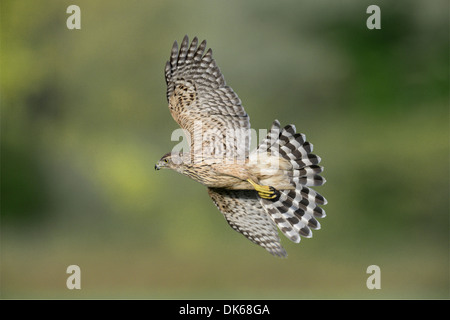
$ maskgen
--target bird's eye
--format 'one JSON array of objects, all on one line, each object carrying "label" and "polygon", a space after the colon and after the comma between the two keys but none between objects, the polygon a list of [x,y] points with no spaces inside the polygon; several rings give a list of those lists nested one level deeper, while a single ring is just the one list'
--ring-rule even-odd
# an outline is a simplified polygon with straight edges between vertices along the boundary
[{"label": "bird's eye", "polygon": [[168,158],[165,158],[164,161],[165,163],[169,163],[169,162]]}]

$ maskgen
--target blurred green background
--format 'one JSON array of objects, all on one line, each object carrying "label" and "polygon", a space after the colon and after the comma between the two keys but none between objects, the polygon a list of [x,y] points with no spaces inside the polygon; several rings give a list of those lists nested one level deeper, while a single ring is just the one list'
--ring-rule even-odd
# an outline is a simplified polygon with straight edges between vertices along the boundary
[{"label": "blurred green background", "polygon": [[[114,1],[13,1],[1,0],[1,298],[157,298],[231,298],[272,299],[325,298],[449,298],[449,1],[273,1],[269,0]],[[174,40],[181,41],[184,35],[206,39],[226,79],[242,100],[254,129],[267,129],[274,119],[293,124],[315,145],[315,152],[322,157],[327,185],[316,189],[329,200],[321,229],[297,245],[282,238],[289,259],[277,259],[232,230],[207,195],[205,187],[171,171],[154,172],[154,163],[179,142],[170,140],[172,131],[178,128],[167,108],[163,70]],[[81,290],[66,289],[66,267],[75,263],[81,267]],[[381,30],[366,29],[367,9],[372,3],[381,6]],[[81,7],[81,30],[66,29],[67,8],[71,3]],[[381,290],[368,290],[366,267],[377,264],[381,269]]]}]

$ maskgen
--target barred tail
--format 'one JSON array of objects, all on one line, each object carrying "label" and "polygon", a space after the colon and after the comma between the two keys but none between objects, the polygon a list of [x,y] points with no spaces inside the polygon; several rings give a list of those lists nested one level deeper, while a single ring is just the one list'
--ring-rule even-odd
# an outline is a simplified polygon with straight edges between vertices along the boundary
[{"label": "barred tail", "polygon": [[313,145],[307,141],[304,134],[296,133],[295,125],[289,125],[281,129],[279,121],[275,120],[266,138],[262,141],[257,150],[258,153],[266,152],[278,156],[287,160],[291,163],[292,169],[284,171],[291,184],[296,189],[290,190],[278,190],[279,196],[273,200],[260,198],[262,205],[275,223],[285,236],[295,243],[300,242],[300,235],[307,238],[312,237],[312,230],[316,230],[320,229],[320,224],[316,218],[322,218],[326,216],[325,211],[318,205],[323,205],[327,204],[327,200],[321,195],[309,187],[323,185],[326,181],[319,173],[323,172],[323,167],[319,166],[321,159],[320,157],[311,153],[313,149]]}]

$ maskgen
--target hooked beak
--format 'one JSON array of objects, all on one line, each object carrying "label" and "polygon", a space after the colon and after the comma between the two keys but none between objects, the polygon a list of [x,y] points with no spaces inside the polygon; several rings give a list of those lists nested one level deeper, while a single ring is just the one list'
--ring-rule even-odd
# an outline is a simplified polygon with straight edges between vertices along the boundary
[{"label": "hooked beak", "polygon": [[160,170],[160,166],[159,168],[158,164],[155,164],[155,170]]}]

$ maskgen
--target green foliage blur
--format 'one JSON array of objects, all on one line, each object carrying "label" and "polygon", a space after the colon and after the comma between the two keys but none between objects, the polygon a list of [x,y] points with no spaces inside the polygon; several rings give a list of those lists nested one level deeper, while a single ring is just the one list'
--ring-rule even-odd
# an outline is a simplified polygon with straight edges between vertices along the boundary
[{"label": "green foliage blur", "polygon": [[[1,298],[61,298],[238,299],[361,298],[366,299],[449,298],[449,22],[447,1],[324,1],[216,0],[172,1],[2,0],[0,10],[1,42]],[[274,119],[295,124],[314,146],[314,152],[322,157],[327,184],[316,189],[330,201],[325,208],[327,215],[312,238],[295,245],[283,237],[282,242],[289,255],[288,259],[275,258],[231,229],[208,196],[204,187],[172,171],[153,171],[154,163],[180,141],[171,141],[172,131],[178,128],[167,108],[163,69],[174,40],[180,42],[185,34],[207,40],[226,79],[240,97],[255,129],[267,129]],[[81,290],[66,289],[66,268],[73,264],[81,266]],[[81,30],[68,30],[66,8],[73,3],[81,7]],[[381,30],[368,30],[366,7],[376,3],[381,9]],[[366,267],[377,264],[381,270],[381,290],[368,290]]]}]

